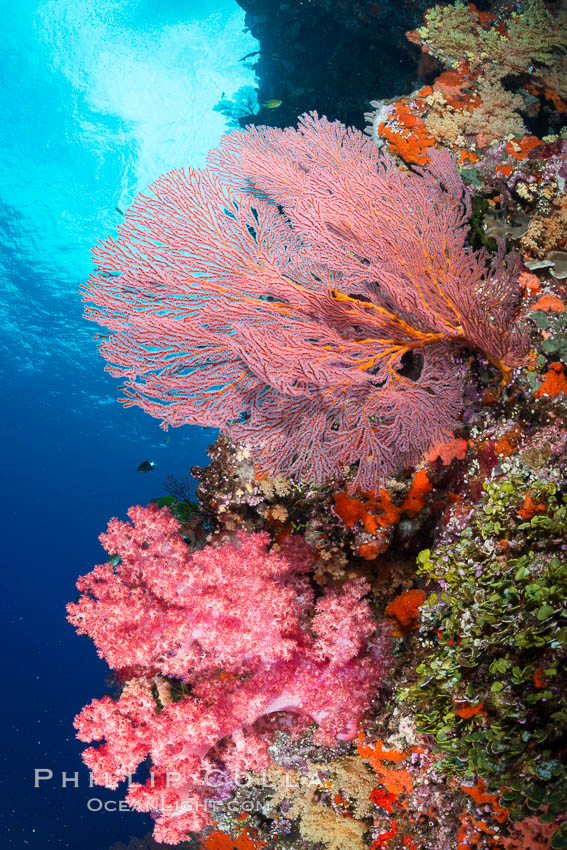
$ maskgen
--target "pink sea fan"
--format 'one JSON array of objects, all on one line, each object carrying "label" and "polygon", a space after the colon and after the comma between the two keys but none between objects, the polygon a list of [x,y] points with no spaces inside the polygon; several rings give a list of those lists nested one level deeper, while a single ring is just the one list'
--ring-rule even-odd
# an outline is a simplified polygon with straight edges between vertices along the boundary
[{"label": "pink sea fan", "polygon": [[269,538],[265,533],[237,533],[230,542],[191,553],[181,536],[178,524],[166,508],[130,508],[130,522],[111,521],[101,541],[112,558],[79,580],[80,599],[68,606],[69,620],[81,634],[92,636],[99,654],[127,681],[118,700],[96,699],[75,718],[78,735],[84,741],[105,741],[86,750],[84,758],[97,783],[115,787],[150,755],[153,775],[145,784],[133,783],[127,801],[140,811],[152,811],[157,817],[155,838],[175,844],[210,821],[203,801],[215,792],[207,778],[213,770],[225,776],[225,784],[244,770],[259,770],[268,765],[267,750],[276,728],[290,729],[316,723],[315,741],[326,745],[355,737],[358,720],[370,703],[391,662],[388,634],[377,630],[364,594],[370,589],[363,578],[348,582],[341,588],[328,588],[317,602],[306,574],[315,558],[301,538],[293,538],[278,551],[268,550]]},{"label": "pink sea fan", "polygon": [[519,291],[514,282],[515,266],[500,253],[490,270],[487,253],[466,246],[469,199],[450,153],[433,150],[429,169],[402,170],[359,131],[311,114],[302,116],[297,130],[254,127],[228,134],[210,155],[206,171],[177,170],[163,176],[130,207],[117,239],[108,238],[93,251],[98,269],[84,288],[86,315],[114,332],[100,346],[112,374],[125,379],[125,405],[137,404],[167,425],[196,424],[221,427],[237,441],[249,445],[260,470],[320,482],[349,464],[358,468],[355,486],[370,490],[400,466],[414,461],[456,426],[461,408],[462,373],[451,358],[458,345],[478,349],[505,374],[520,360],[526,345],[515,324]]}]

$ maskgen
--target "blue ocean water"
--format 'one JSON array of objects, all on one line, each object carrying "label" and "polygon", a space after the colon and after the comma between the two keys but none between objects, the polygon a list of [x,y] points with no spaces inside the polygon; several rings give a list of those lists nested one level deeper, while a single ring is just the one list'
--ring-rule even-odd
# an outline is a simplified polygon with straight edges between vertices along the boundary
[{"label": "blue ocean water", "polygon": [[[233,0],[20,0],[10,4],[1,0],[0,65],[0,269],[2,292],[0,311],[2,494],[4,498],[2,529],[4,682],[2,770],[7,780],[2,799],[1,847],[101,850],[147,832],[151,821],[139,814],[114,811],[125,792],[90,788],[71,721],[84,704],[104,693],[107,671],[90,641],[78,637],[65,619],[65,604],[76,596],[75,581],[105,557],[97,539],[111,515],[123,517],[128,507],[160,495],[165,475],[185,476],[192,465],[206,462],[205,450],[216,434],[195,427],[174,430],[166,446],[157,420],[117,404],[118,383],[105,373],[93,337],[98,328],[84,321],[77,289],[90,271],[90,247],[114,228],[135,194],[163,172],[180,165],[200,165],[225,128],[225,118],[212,108],[222,98],[255,81],[239,59],[257,46],[243,30],[243,13]],[[139,462],[155,460],[155,469],[146,475],[136,472]]]}]

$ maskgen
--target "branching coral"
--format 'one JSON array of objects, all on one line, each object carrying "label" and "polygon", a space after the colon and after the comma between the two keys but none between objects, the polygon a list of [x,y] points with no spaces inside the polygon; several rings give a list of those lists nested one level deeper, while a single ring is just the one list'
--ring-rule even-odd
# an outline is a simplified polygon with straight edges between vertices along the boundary
[{"label": "branching coral", "polygon": [[426,13],[424,26],[407,36],[448,68],[433,84],[417,92],[409,102],[403,100],[383,111],[381,123],[377,112],[368,114],[375,140],[386,139],[391,149],[408,162],[428,163],[430,146],[436,142],[459,150],[460,157],[474,163],[478,158],[477,151],[512,135],[523,136],[528,133],[520,112],[542,111],[545,103],[553,104],[558,112],[567,110],[567,56],[567,9],[563,3],[553,15],[542,0],[527,0],[516,8],[503,6],[497,15],[490,12],[480,12],[474,4],[457,3],[452,6],[435,6]]},{"label": "branching coral", "polygon": [[505,372],[521,360],[525,345],[515,326],[517,294],[513,284],[516,269],[500,255],[489,270],[487,254],[466,247],[468,198],[450,155],[434,150],[428,170],[402,171],[358,131],[310,114],[301,117],[298,130],[257,127],[225,136],[218,149],[210,154],[208,171],[175,171],[157,180],[148,195],[138,198],[127,215],[117,240],[109,239],[94,251],[98,269],[84,290],[88,316],[113,331],[100,346],[113,374],[126,379],[126,405],[135,404],[172,426],[187,423],[220,426],[238,442],[248,445],[261,471],[320,481],[352,464],[358,470],[352,486],[372,489],[400,466],[411,463],[457,424],[463,378],[452,357],[462,344],[478,350]]},{"label": "branching coral", "polygon": [[342,850],[346,847],[364,850],[369,844],[362,839],[371,826],[371,818],[375,810],[372,794],[376,786],[376,775],[363,759],[355,754],[336,759],[331,757],[323,761],[320,753],[318,762],[305,761],[299,769],[287,770],[274,763],[263,775],[250,775],[251,784],[261,786],[265,792],[265,800],[262,806],[263,813],[270,816],[285,834],[298,832],[304,840],[319,843],[332,850]]},{"label": "branching coral", "polygon": [[465,145],[465,136],[473,136],[481,141],[483,147],[510,135],[524,136],[526,128],[518,112],[523,108],[524,100],[522,96],[505,89],[500,80],[491,70],[487,72],[478,82],[474,99],[467,105],[453,107],[440,91],[436,97],[427,97],[429,108],[424,119],[424,126],[428,132],[437,142],[457,147]]},{"label": "branching coral", "polygon": [[567,194],[556,199],[544,213],[537,214],[531,218],[527,230],[521,241],[522,249],[530,256],[542,259],[546,258],[550,251],[567,246]]},{"label": "branching coral", "polygon": [[436,58],[453,67],[457,67],[465,59],[473,70],[488,63],[499,68],[500,77],[518,73],[523,74],[535,64],[547,67],[553,66],[559,55],[567,50],[567,38],[565,26],[567,22],[567,10],[562,8],[557,17],[550,12],[543,0],[526,0],[523,10],[517,15],[513,10],[506,18],[498,20],[494,14],[479,12],[473,4],[457,3],[453,6],[435,6],[426,13],[424,26],[417,31],[421,39]]},{"label": "branching coral", "polygon": [[191,553],[179,532],[179,525],[167,509],[132,507],[129,523],[113,520],[101,540],[112,558],[78,581],[81,598],[68,606],[69,619],[81,634],[91,635],[101,656],[127,681],[118,700],[94,700],[74,721],[80,738],[85,741],[105,739],[105,743],[84,753],[97,783],[115,787],[149,755],[152,761],[152,776],[145,785],[133,783],[127,799],[137,810],[158,812],[155,837],[175,844],[210,821],[203,801],[212,794],[209,772],[220,773],[226,786],[242,771],[267,767],[267,748],[277,724],[292,729],[294,717],[317,723],[315,741],[325,744],[355,736],[358,718],[368,706],[389,664],[387,636],[370,641],[376,626],[363,596],[369,587],[363,579],[355,579],[338,588],[327,589],[316,603],[305,574],[314,561],[309,548],[299,539],[289,539],[280,551],[267,551],[268,535],[239,533],[222,545]]}]

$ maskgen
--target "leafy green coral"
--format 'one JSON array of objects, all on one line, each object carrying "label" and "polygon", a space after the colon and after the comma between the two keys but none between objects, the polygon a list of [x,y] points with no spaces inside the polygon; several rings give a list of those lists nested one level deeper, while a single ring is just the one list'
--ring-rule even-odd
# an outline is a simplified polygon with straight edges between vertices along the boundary
[{"label": "leafy green coral", "polygon": [[159,508],[166,507],[169,509],[173,516],[177,518],[182,524],[186,522],[192,517],[198,514],[199,510],[198,504],[188,500],[184,500],[172,495],[168,495],[155,498],[152,500]]},{"label": "leafy green coral", "polygon": [[493,792],[505,788],[500,800],[514,820],[534,814],[549,820],[567,810],[567,739],[564,731],[567,718],[567,608],[564,595],[567,587],[567,497],[560,498],[555,484],[540,479],[532,483],[526,502],[526,481],[520,470],[485,483],[483,496],[460,527],[458,538],[432,552],[425,550],[418,558],[418,572],[440,585],[440,592],[431,594],[422,609],[421,639],[423,658],[417,669],[417,681],[401,693],[401,698],[413,700],[422,732],[434,736],[441,757],[440,770],[466,781],[480,775]]},{"label": "leafy green coral", "polygon": [[567,364],[567,312],[546,312],[538,310],[529,314],[529,317],[537,327],[546,332],[546,337],[542,341],[539,347],[543,352],[554,360],[558,359]]}]

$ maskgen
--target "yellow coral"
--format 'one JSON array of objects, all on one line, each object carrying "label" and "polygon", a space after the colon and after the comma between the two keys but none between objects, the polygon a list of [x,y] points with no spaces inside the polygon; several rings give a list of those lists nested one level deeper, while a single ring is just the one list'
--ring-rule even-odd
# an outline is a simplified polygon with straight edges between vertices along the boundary
[{"label": "yellow coral", "polygon": [[347,817],[337,815],[333,810],[320,805],[313,804],[305,807],[300,822],[300,831],[303,838],[307,841],[324,844],[329,850],[367,850],[368,845],[363,839],[364,833],[368,831],[368,826],[360,821]]},{"label": "yellow coral", "polygon": [[453,7],[435,6],[427,11],[425,17],[425,25],[417,30],[421,40],[426,43],[431,54],[448,66],[457,68],[466,58],[470,63],[475,64],[479,61],[478,50],[477,30],[478,20],[468,5],[460,2]]},{"label": "yellow coral", "polygon": [[499,140],[508,135],[516,135],[523,136],[527,131],[518,111],[524,106],[523,96],[507,91],[490,68],[479,81],[477,91],[480,102],[470,110],[466,109],[457,110],[449,107],[438,99],[432,103],[424,120],[429,133],[440,143],[459,146],[464,144],[464,135],[476,135],[481,147]]},{"label": "yellow coral", "polygon": [[527,0],[524,12],[517,16],[512,16],[508,24],[507,37],[500,36],[499,49],[490,57],[506,65],[509,69],[524,72],[526,68],[535,63],[551,67],[557,60],[557,53],[567,51],[567,11],[563,2],[556,17],[551,14],[542,0]]},{"label": "yellow coral", "polygon": [[[480,148],[511,135],[524,136],[527,131],[519,113],[525,106],[524,96],[508,91],[503,83],[505,76],[529,73],[532,77],[527,89],[540,92],[553,101],[560,112],[567,108],[563,99],[567,94],[567,1],[563,1],[554,15],[548,10],[543,0],[526,0],[523,10],[518,14],[510,10],[505,18],[479,11],[473,3],[466,4],[459,2],[453,7],[435,6],[426,13],[424,26],[416,32],[425,50],[462,76],[464,87],[469,86],[469,99],[461,98],[461,103],[439,97],[427,101],[428,108],[423,120],[428,132],[437,142],[454,147],[463,147],[474,135]],[[414,33],[409,38],[415,41]]]},{"label": "yellow coral", "polygon": [[523,252],[534,258],[543,259],[553,250],[564,249],[567,245],[567,194],[555,201],[550,212],[546,214],[537,212],[530,220],[528,230],[521,240],[520,244]]},{"label": "yellow coral", "polygon": [[[273,765],[263,774],[250,774],[250,784],[261,784],[264,789],[268,786],[273,789],[268,805],[271,817],[276,816],[278,807],[285,801],[287,806],[285,813],[286,818],[299,819],[299,829],[304,840],[322,844],[329,850],[365,850],[367,845],[362,838],[369,828],[373,807],[370,796],[376,785],[376,776],[363,759],[356,756],[348,756],[322,765],[308,762],[306,772],[286,771]],[[343,813],[318,800],[320,791],[330,794],[335,800],[340,798],[348,802]]]},{"label": "yellow coral", "polygon": [[450,67],[457,67],[467,60],[471,70],[490,63],[501,78],[512,73],[522,73],[535,64],[551,67],[558,61],[558,54],[567,51],[567,12],[563,2],[557,15],[552,15],[542,0],[527,0],[524,11],[519,14],[512,14],[498,26],[485,27],[495,17],[478,12],[473,4],[457,3],[454,7],[435,6],[426,13],[424,26],[418,30],[419,36],[432,54]]},{"label": "yellow coral", "polygon": [[533,75],[534,81],[542,86],[545,91],[550,95],[554,93],[563,99],[567,99],[567,59],[563,55],[551,68],[543,68]]}]

